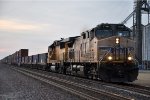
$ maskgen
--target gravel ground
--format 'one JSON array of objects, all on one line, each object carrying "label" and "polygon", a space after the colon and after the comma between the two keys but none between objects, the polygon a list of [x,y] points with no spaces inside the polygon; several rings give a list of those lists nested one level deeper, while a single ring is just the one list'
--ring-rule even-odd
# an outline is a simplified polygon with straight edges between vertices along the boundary
[{"label": "gravel ground", "polygon": [[82,99],[72,94],[60,89],[50,85],[37,80],[24,75],[13,70],[8,67],[10,66],[6,65],[0,64],[0,100],[80,100]]}]

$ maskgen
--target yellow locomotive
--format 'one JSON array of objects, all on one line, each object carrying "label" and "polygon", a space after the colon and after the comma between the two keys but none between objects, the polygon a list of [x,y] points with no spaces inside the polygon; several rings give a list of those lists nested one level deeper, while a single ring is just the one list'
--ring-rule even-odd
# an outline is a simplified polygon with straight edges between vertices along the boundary
[{"label": "yellow locomotive", "polygon": [[135,43],[131,30],[129,28],[122,24],[111,24],[105,23],[107,24],[101,24],[90,30],[81,33],[81,36],[71,37],[64,39],[54,41],[54,43],[48,47],[47,69],[51,71],[66,74],[76,75],[95,79],[100,79],[105,81],[116,82],[131,82],[137,79],[138,73],[138,63],[135,57],[134,49]]}]

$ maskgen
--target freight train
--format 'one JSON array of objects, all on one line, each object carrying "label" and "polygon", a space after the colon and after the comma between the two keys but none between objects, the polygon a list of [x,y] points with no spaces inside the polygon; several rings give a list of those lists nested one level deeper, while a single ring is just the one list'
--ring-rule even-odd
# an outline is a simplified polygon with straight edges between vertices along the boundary
[{"label": "freight train", "polygon": [[137,79],[138,73],[138,62],[136,59],[134,50],[135,42],[133,39],[132,31],[129,28],[122,24],[113,24],[103,23],[99,25],[98,25],[90,30],[88,30],[84,32],[82,32],[80,36],[71,37],[59,40],[54,41],[48,48],[48,52],[46,53],[28,56],[28,49],[22,49],[19,51],[1,60],[1,62],[27,67],[35,68],[63,74],[72,75],[89,78],[92,79],[99,79],[108,82],[131,82]]}]

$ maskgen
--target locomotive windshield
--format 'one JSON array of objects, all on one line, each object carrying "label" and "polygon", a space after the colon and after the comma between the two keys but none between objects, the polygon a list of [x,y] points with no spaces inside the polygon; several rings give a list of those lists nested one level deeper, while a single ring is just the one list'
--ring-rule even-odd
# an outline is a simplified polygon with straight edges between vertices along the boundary
[{"label": "locomotive windshield", "polygon": [[129,37],[130,35],[129,31],[118,31],[117,34],[118,36],[125,37]]},{"label": "locomotive windshield", "polygon": [[95,35],[97,38],[104,38],[112,36],[112,30],[96,30]]}]

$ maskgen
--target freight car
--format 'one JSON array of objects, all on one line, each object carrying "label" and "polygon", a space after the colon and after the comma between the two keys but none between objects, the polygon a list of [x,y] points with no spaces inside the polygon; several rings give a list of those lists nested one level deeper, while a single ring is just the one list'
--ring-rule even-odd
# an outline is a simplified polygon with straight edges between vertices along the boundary
[{"label": "freight car", "polygon": [[38,69],[44,70],[48,70],[46,69],[47,67],[47,57],[48,53],[43,53],[38,55],[38,59],[37,66],[38,64]]},{"label": "freight car", "polygon": [[20,49],[20,50],[16,52],[16,66],[18,63],[18,66],[23,66],[25,58],[25,56],[28,56],[28,49]]},{"label": "freight car", "polygon": [[21,65],[21,66],[31,68],[37,69],[46,70],[47,64],[47,53],[41,53],[43,54],[39,54],[28,56],[27,56],[20,58],[23,60],[20,61]]},{"label": "freight car", "polygon": [[22,63],[24,63],[24,57],[27,56],[28,56],[28,49],[19,49],[21,50],[17,51],[14,53],[2,59],[1,62],[4,63],[13,65],[22,66]]},{"label": "freight car", "polygon": [[48,48],[48,53],[39,54],[30,56],[26,55],[19,56],[19,54],[15,55],[11,55],[3,59],[2,62],[7,63],[11,62],[15,58],[18,60],[17,63],[22,66],[39,69],[51,71],[53,72],[65,74],[72,75],[94,79],[100,79],[104,81],[111,82],[131,82],[137,79],[138,73],[138,63],[136,59],[134,49],[135,41],[133,40],[133,36],[131,31],[129,28],[122,24],[111,24],[105,23],[107,24],[102,24],[98,25],[90,30],[81,33],[81,36],[70,37],[68,38],[54,41]]}]

